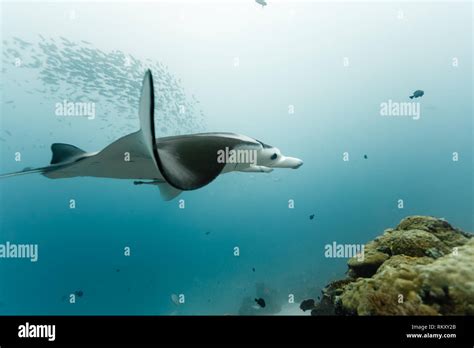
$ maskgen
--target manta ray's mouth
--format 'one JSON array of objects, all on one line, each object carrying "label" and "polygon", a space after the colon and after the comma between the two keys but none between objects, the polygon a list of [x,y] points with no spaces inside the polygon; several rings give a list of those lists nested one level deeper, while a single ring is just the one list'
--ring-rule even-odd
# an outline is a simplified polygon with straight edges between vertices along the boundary
[{"label": "manta ray's mouth", "polygon": [[302,166],[304,162],[300,159],[292,157],[288,157],[282,156],[281,159],[272,167],[279,168],[287,168],[296,169]]},{"label": "manta ray's mouth", "polygon": [[301,162],[293,167],[292,168],[292,169],[296,169],[302,166],[303,165],[303,161],[301,161]]}]

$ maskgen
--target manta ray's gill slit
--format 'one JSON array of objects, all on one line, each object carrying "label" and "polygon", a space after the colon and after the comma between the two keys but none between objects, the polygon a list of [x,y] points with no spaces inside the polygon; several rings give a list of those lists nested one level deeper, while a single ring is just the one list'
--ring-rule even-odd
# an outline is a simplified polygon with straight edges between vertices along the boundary
[{"label": "manta ray's gill slit", "polygon": [[[109,124],[101,129],[112,139],[135,130],[137,126],[136,119],[141,81],[145,70],[150,68],[155,74],[155,111],[156,129],[160,135],[171,135],[201,131],[205,129],[203,112],[198,107],[198,102],[194,96],[190,97],[186,95],[180,79],[176,78],[162,62],[149,59],[141,60],[118,50],[107,52],[94,47],[91,43],[85,41],[73,42],[64,37],[54,38],[45,38],[40,35],[37,42],[29,42],[17,37],[3,40],[2,61],[3,59],[2,79],[15,84],[29,94],[39,94],[42,99],[49,103],[57,103],[65,100],[73,102],[88,102],[97,104],[97,118]],[[57,119],[62,126],[71,126],[70,120]],[[27,78],[17,72],[19,68],[28,73]],[[9,107],[14,108],[18,100],[14,100]]]}]

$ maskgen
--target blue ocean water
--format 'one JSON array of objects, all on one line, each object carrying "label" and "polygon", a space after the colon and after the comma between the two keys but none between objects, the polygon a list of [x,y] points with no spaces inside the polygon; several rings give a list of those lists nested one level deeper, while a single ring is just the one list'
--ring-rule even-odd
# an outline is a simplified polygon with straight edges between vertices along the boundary
[{"label": "blue ocean water", "polygon": [[[473,232],[472,2],[301,2],[273,1],[263,8],[252,1],[216,2],[124,2],[5,2],[1,4],[2,31],[1,128],[1,174],[49,164],[51,143],[69,143],[88,151],[98,151],[114,140],[138,129],[138,97],[144,70],[151,68],[157,82],[156,127],[159,136],[208,131],[225,131],[244,134],[279,148],[286,155],[302,158],[305,164],[297,170],[277,169],[270,174],[228,173],[201,189],[183,194],[171,202],[162,201],[157,187],[133,185],[131,180],[84,178],[51,180],[37,174],[0,179],[0,242],[38,244],[38,262],[21,259],[0,259],[0,314],[235,314],[261,290],[281,307],[275,314],[302,314],[297,305],[303,298],[316,297],[327,282],[345,276],[347,258],[326,258],[325,245],[335,243],[363,244],[409,215],[434,215],[466,231]],[[381,116],[381,103],[411,101],[408,97],[419,88],[426,94],[415,101],[421,104],[420,118]],[[55,105],[65,100],[95,102],[97,116],[92,120],[82,117],[61,118],[55,115]],[[71,304],[69,295],[77,291],[84,292]],[[184,295],[184,303],[175,303],[173,295]],[[75,210],[69,207],[71,198],[76,202]],[[292,293],[297,302],[287,303]],[[262,310],[253,314],[274,314]],[[182,198],[186,208],[178,207]]]}]

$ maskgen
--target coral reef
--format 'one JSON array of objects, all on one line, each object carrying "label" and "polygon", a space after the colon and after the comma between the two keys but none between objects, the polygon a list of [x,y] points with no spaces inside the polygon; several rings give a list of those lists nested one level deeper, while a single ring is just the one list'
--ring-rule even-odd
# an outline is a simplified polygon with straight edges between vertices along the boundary
[{"label": "coral reef", "polygon": [[331,283],[322,291],[323,295],[321,300],[311,312],[315,315],[474,315],[474,238],[469,234],[454,228],[445,220],[424,216],[413,216],[403,219],[395,229],[388,229],[382,235],[365,245],[364,259],[353,258],[348,261],[348,278]]}]

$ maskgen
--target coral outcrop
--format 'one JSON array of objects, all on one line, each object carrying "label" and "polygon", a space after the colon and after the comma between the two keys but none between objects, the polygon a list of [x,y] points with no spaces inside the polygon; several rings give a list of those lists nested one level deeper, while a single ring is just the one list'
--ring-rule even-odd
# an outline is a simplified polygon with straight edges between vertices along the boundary
[{"label": "coral outcrop", "polygon": [[365,245],[364,259],[353,258],[348,261],[348,278],[331,283],[324,289],[321,301],[312,312],[313,315],[339,314],[344,315],[474,315],[474,238],[469,234],[454,228],[446,220],[423,216],[413,216],[403,219],[395,229],[388,229],[382,235]]}]

